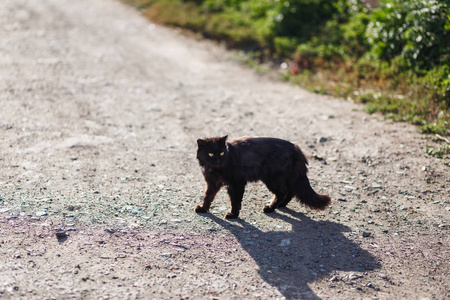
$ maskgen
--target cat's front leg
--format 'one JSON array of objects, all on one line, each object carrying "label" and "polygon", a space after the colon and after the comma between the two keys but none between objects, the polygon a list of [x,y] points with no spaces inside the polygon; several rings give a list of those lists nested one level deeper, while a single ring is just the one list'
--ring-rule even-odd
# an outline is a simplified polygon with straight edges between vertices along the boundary
[{"label": "cat's front leg", "polygon": [[195,207],[195,212],[198,213],[207,213],[210,208],[211,204],[215,197],[218,192],[222,186],[221,184],[207,183],[208,184],[207,189],[204,196],[203,203],[202,205],[197,205],[196,209]]},{"label": "cat's front leg", "polygon": [[245,188],[245,183],[233,183],[235,184],[230,184],[228,188],[228,193],[230,197],[231,205],[231,211],[226,214],[225,217],[227,219],[233,219],[238,218],[241,207],[242,200]]}]

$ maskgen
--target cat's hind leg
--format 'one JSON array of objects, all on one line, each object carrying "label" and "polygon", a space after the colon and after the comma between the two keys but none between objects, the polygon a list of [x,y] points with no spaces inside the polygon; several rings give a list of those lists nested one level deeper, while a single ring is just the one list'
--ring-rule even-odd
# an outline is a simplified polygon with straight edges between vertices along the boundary
[{"label": "cat's hind leg", "polygon": [[282,201],[278,204],[277,208],[281,208],[286,207],[289,202],[293,199],[293,195],[289,194],[287,194],[283,201]]},{"label": "cat's hind leg", "polygon": [[286,191],[287,190],[282,183],[283,181],[281,180],[277,182],[278,181],[269,180],[265,180],[264,182],[270,191],[275,194],[275,198],[273,200],[270,204],[265,206],[263,210],[266,213],[271,213],[283,203],[287,199],[288,195]]},{"label": "cat's hind leg", "polygon": [[290,181],[290,177],[286,182],[286,186],[288,191],[285,196],[283,200],[279,202],[277,208],[281,208],[286,207],[293,198],[295,195],[295,185],[293,185]]},{"label": "cat's hind leg", "polygon": [[[268,205],[264,206],[263,210],[265,214],[266,213],[270,213],[274,212],[276,208],[283,207],[287,206],[286,205],[282,206],[282,205],[287,197],[288,196],[283,193],[277,193],[275,196],[273,201]],[[288,200],[287,202],[289,202]]]}]

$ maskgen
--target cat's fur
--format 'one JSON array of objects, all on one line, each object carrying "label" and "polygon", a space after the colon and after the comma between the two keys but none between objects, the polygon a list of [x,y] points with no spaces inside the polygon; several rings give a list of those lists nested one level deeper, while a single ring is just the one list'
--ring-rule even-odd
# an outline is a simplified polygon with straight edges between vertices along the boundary
[{"label": "cat's fur", "polygon": [[264,182],[270,191],[275,194],[275,198],[270,205],[264,207],[264,212],[268,213],[272,212],[277,208],[284,207],[295,197],[308,207],[321,210],[325,209],[330,203],[330,197],[326,195],[319,195],[311,187],[307,175],[307,160],[298,146],[284,140],[273,138],[239,138],[227,143],[227,136],[214,138],[202,139],[197,140],[198,148],[197,157],[207,184],[207,188],[202,205],[198,205],[195,210],[198,213],[204,213],[208,211],[215,196],[222,186],[227,186],[231,202],[231,211],[224,216],[229,219],[238,217],[246,183],[260,180]]}]

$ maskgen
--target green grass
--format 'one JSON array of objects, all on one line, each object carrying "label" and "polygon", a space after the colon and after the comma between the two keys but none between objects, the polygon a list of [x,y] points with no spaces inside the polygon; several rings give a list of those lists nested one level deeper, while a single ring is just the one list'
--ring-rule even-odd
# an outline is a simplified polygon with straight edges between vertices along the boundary
[{"label": "green grass", "polygon": [[431,146],[427,146],[426,149],[426,153],[429,155],[440,159],[449,158],[450,152],[450,146],[448,145],[444,145],[436,149]]},{"label": "green grass", "polygon": [[[351,2],[344,0],[331,1],[317,0],[306,1],[298,0],[292,2],[290,8],[282,1],[276,2],[253,0],[197,0],[193,1],[171,0],[121,0],[138,8],[146,16],[156,22],[188,29],[201,34],[205,37],[226,42],[227,46],[244,50],[247,54],[246,64],[254,68],[261,73],[267,73],[265,62],[277,66],[284,61],[290,66],[279,78],[320,94],[327,94],[365,104],[366,113],[381,113],[387,118],[397,121],[406,121],[418,126],[420,133],[450,135],[450,71],[446,64],[432,62],[421,52],[414,51],[425,45],[417,42],[425,30],[435,31],[435,40],[441,43],[434,45],[429,49],[441,50],[441,55],[432,59],[449,60],[450,53],[444,55],[448,45],[447,37],[450,31],[450,17],[444,30],[435,20],[429,18],[430,10],[421,10],[421,16],[415,6],[431,7],[432,1],[419,2],[409,1],[406,7],[396,0],[383,0],[393,4],[389,9],[374,9],[373,12],[362,6],[357,9],[345,6]],[[411,25],[407,35],[403,37],[400,30],[396,40],[384,40],[383,32],[391,27],[380,27],[377,32],[369,30],[371,21],[384,21],[395,30],[401,25],[390,17],[400,15]],[[292,5],[300,5],[311,18],[302,18],[292,11]],[[409,42],[405,56],[400,55],[397,48]],[[369,46],[367,38],[371,39],[374,44]],[[421,65],[412,65],[420,59]],[[388,41],[393,48],[386,47]],[[294,28],[303,28],[300,32]],[[282,19],[276,20],[282,14]],[[414,22],[419,18],[421,22]]]}]

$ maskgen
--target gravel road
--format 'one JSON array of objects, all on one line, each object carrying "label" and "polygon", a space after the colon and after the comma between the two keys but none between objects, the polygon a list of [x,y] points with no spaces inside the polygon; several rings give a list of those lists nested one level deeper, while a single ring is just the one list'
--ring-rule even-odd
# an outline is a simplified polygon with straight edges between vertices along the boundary
[{"label": "gravel road", "polygon": [[[238,55],[208,41],[198,41],[177,31],[152,24],[133,9],[113,0],[2,0],[0,13],[0,298],[11,299],[426,299],[450,299],[450,169],[442,160],[426,155],[426,148],[442,146],[433,137],[417,134],[417,128],[407,124],[385,121],[380,115],[365,115],[362,107],[347,101],[314,94],[246,68],[237,62]],[[269,136],[287,139],[298,144],[310,160],[309,176],[315,191],[332,196],[332,206],[323,212],[311,211],[297,203],[271,214],[263,214],[262,209],[273,197],[261,183],[247,185],[240,219],[233,221],[223,219],[230,205],[225,190],[218,194],[210,214],[198,215],[193,210],[201,201],[205,186],[195,155],[197,139],[226,134],[233,138],[241,136]]]}]

